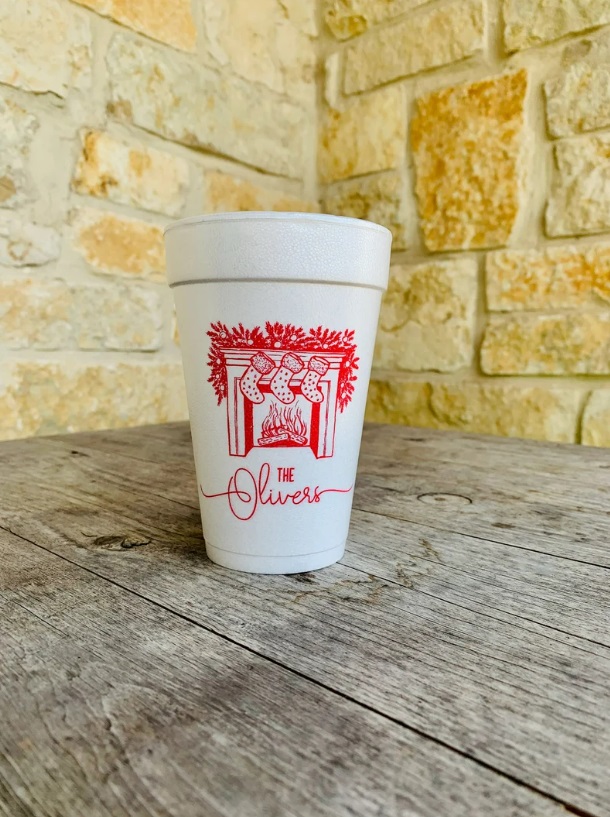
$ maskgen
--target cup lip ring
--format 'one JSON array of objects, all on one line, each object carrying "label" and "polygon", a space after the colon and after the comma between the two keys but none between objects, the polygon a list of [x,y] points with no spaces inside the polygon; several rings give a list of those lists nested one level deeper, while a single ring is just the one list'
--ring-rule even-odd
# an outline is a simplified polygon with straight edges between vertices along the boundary
[{"label": "cup lip ring", "polygon": [[319,213],[263,211],[250,211],[246,212],[227,212],[211,214],[201,214],[180,219],[167,225],[164,230],[164,235],[175,229],[192,226],[202,223],[214,222],[267,221],[304,223],[325,223],[349,226],[356,228],[370,230],[386,234],[391,237],[391,233],[389,229],[377,223],[362,219]]}]

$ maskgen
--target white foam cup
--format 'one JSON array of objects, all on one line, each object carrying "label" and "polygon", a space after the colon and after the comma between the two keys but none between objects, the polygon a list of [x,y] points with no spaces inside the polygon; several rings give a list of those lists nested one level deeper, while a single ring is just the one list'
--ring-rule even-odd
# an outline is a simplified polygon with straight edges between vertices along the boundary
[{"label": "white foam cup", "polygon": [[290,573],[308,571],[329,565],[342,558],[347,538],[365,406],[381,298],[388,281],[391,235],[384,227],[361,220],[324,215],[283,213],[230,213],[184,219],[168,226],[165,235],[169,281],[174,293],[187,392],[204,537],[209,558],[222,566],[257,573]]}]

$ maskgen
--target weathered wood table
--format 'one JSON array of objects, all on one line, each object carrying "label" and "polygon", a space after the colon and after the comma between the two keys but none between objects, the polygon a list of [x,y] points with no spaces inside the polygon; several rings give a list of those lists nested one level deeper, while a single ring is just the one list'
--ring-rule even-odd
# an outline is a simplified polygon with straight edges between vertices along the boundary
[{"label": "weathered wood table", "polygon": [[268,817],[292,815],[476,816],[610,815],[610,451],[377,426],[365,430],[348,553],[341,564],[316,573],[291,576],[250,576],[215,567],[204,556],[188,425],[178,424],[0,444],[0,815],[74,817],[161,815]]}]

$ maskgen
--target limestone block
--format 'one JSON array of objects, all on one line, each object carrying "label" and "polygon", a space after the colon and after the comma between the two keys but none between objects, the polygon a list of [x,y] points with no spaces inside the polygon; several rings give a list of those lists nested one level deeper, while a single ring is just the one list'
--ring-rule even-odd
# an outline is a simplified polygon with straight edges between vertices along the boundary
[{"label": "limestone block", "polygon": [[484,47],[485,17],[482,0],[454,0],[439,7],[408,17],[402,22],[378,30],[348,49],[346,53],[344,89],[347,94],[364,91],[394,80],[462,60],[482,52]]},{"label": "limestone block", "polygon": [[525,137],[525,114],[524,105],[527,83],[526,70],[520,70],[473,83],[459,85],[433,92],[418,99],[411,130],[416,176],[416,189],[424,241],[429,251],[439,251],[500,246],[506,244],[510,237],[520,208],[523,183],[522,155]]},{"label": "limestone block", "polygon": [[159,41],[186,51],[194,51],[196,42],[196,30],[192,12],[192,0],[174,0],[170,3],[160,0],[100,0],[73,0],[73,1],[134,30]]},{"label": "limestone block", "polygon": [[31,143],[38,126],[38,119],[10,100],[0,97],[0,208],[17,208],[33,197],[33,185],[28,165]]},{"label": "limestone block", "polygon": [[607,0],[588,0],[574,2],[570,0],[503,0],[502,15],[504,22],[504,40],[506,49],[510,52],[546,43],[560,38],[568,34],[575,33],[606,24],[610,22],[610,7]]},{"label": "limestone block", "polygon": [[372,421],[504,436],[572,443],[576,441],[576,432],[580,410],[581,394],[578,389],[568,388],[514,385],[494,382],[433,382],[373,379],[369,392],[366,418]]},{"label": "limestone block", "polygon": [[17,217],[0,215],[0,265],[15,267],[34,266],[41,266],[57,259],[60,253],[61,241],[60,233],[54,228],[42,225]]},{"label": "limestone block", "polygon": [[610,374],[610,313],[587,313],[579,312],[560,314],[523,314],[492,317],[487,324],[481,348],[481,367],[485,374],[566,375],[588,374],[593,375]]},{"label": "limestone block", "polygon": [[324,19],[329,29],[336,38],[340,40],[348,39],[362,33],[379,22],[392,18],[425,4],[429,0],[323,0],[322,8]]},{"label": "limestone block", "polygon": [[326,213],[369,220],[389,228],[393,235],[392,249],[395,251],[407,249],[406,232],[406,206],[407,184],[402,172],[389,171],[382,174],[340,182],[327,188],[323,197],[323,208]]},{"label": "limestone block", "polygon": [[0,345],[13,349],[38,349],[53,350],[66,348],[128,350],[153,350],[160,348],[162,320],[160,300],[157,293],[145,288],[118,286],[71,285],[61,280],[41,278],[0,280]]},{"label": "limestone block", "polygon": [[477,293],[477,267],[474,259],[459,259],[451,261],[437,261],[413,266],[405,265],[392,267],[388,290],[383,300],[378,331],[374,365],[383,369],[417,371],[431,370],[446,372],[458,370],[470,364],[473,354],[475,309]]},{"label": "limestone block", "polygon": [[243,178],[219,171],[205,171],[204,176],[204,191],[203,206],[206,212],[214,213],[219,212],[269,210],[284,212],[316,212],[320,209],[317,203],[284,193],[276,189],[261,186]]},{"label": "limestone block", "polygon": [[188,163],[180,157],[139,144],[128,144],[100,131],[86,131],[81,134],[81,150],[72,181],[72,187],[78,193],[107,199],[121,204],[174,216],[180,215],[184,207],[189,181]]},{"label": "limestone block", "polygon": [[404,161],[406,154],[406,108],[402,87],[392,87],[346,102],[338,109],[330,108],[324,111],[319,136],[318,168],[321,182],[325,183],[397,167]]},{"label": "limestone block", "polygon": [[306,113],[301,107],[260,85],[236,77],[227,71],[219,74],[187,56],[151,45],[123,34],[116,34],[111,42],[106,58],[110,82],[110,112],[121,120],[185,145],[226,155],[250,165],[277,174],[302,179],[304,171],[304,148],[307,120]]},{"label": "limestone block", "polygon": [[64,98],[72,87],[84,87],[89,82],[91,55],[91,33],[87,17],[68,3],[57,0],[0,0],[0,82],[37,93],[51,92]]},{"label": "limestone block", "polygon": [[601,389],[593,391],[585,407],[582,423],[582,443],[586,445],[610,447],[610,389]]},{"label": "limestone block", "polygon": [[547,81],[544,86],[546,101],[547,120],[550,133],[554,136],[567,136],[610,126],[610,36],[595,41],[583,40],[571,45],[565,49],[562,61],[564,69],[559,75]]},{"label": "limestone block", "polygon": [[610,306],[610,243],[550,246],[542,249],[502,250],[488,254],[486,265],[486,292],[488,308],[495,311],[507,311],[569,309],[578,309],[589,306]]},{"label": "limestone block", "polygon": [[82,208],[71,213],[73,246],[92,268],[98,272],[144,279],[160,283],[165,283],[165,256],[162,228],[156,225],[118,215],[114,213],[86,208]]},{"label": "limestone block", "polygon": [[606,134],[562,141],[555,145],[555,166],[552,185],[546,212],[546,231],[551,236],[556,236],[603,232],[610,229],[610,135]]},{"label": "limestone block", "polygon": [[61,364],[34,360],[24,360],[7,365],[0,373],[0,438],[7,439],[25,437],[36,434],[50,434],[149,424],[182,420],[188,417],[181,364],[160,361],[125,363],[76,363],[68,360]]}]

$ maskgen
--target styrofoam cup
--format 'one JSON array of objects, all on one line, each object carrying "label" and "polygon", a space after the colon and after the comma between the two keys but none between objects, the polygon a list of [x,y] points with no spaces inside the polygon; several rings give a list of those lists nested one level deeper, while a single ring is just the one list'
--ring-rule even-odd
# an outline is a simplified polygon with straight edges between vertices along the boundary
[{"label": "styrofoam cup", "polygon": [[347,537],[366,399],[381,298],[388,280],[391,234],[386,228],[361,220],[324,215],[255,212],[211,215],[184,219],[169,226],[165,233],[169,282],[174,292],[187,392],[204,536],[209,559],[226,567],[257,573],[290,573],[308,571],[329,565],[342,558]]}]

